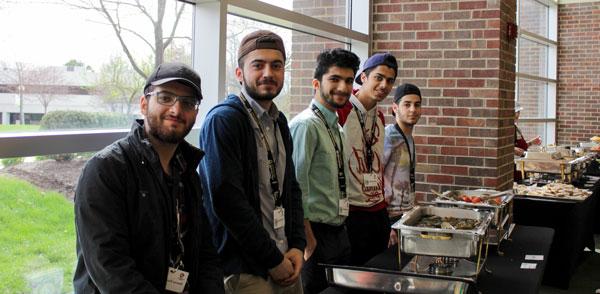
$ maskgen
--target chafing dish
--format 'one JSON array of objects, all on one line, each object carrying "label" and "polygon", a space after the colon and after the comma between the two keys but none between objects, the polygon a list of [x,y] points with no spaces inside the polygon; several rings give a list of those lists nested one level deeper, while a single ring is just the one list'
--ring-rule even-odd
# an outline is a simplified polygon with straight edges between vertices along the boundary
[{"label": "chafing dish", "polygon": [[526,173],[553,174],[560,175],[562,182],[569,183],[578,178],[581,174],[591,159],[589,156],[582,156],[577,158],[549,159],[539,159],[519,158],[515,158],[515,163],[518,171],[520,171],[523,179],[526,179]]},{"label": "chafing dish", "polygon": [[334,265],[324,265],[326,272],[326,276],[329,284],[355,289],[392,293],[466,293],[471,283],[475,283],[473,279],[449,276],[411,273],[377,269],[373,268],[364,268]]},{"label": "chafing dish", "polygon": [[[513,200],[514,196],[512,191],[500,191],[484,189],[479,189],[475,190],[465,190],[447,191],[436,197],[432,203],[441,207],[455,207],[471,209],[476,209],[488,211],[492,213],[492,219],[489,227],[487,243],[494,245],[498,245],[504,239],[508,237],[509,228],[512,222],[513,216]],[[459,199],[464,195],[470,197],[480,197],[481,202],[466,202]]]},{"label": "chafing dish", "polygon": [[[492,213],[485,211],[472,210],[452,207],[418,206],[407,213],[398,221],[391,228],[398,230],[399,246],[401,251],[409,254],[465,258],[469,258],[480,254],[481,246],[482,242],[485,238],[488,227],[492,219]],[[469,230],[449,229],[422,227],[413,226],[425,215],[433,215],[443,217],[465,218],[479,220],[479,225],[473,229]]]}]

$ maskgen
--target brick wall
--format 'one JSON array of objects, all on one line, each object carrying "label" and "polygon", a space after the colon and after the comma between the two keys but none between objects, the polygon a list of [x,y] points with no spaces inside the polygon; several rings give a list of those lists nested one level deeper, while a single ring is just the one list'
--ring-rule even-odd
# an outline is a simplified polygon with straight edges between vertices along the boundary
[{"label": "brick wall", "polygon": [[600,135],[600,1],[596,2],[559,5],[559,13],[558,82],[557,140],[559,144],[575,144],[579,142],[588,141],[591,136]]},{"label": "brick wall", "polygon": [[[515,22],[516,1],[421,1],[399,0],[374,0],[373,13],[374,39],[373,52],[390,51],[398,58],[401,67],[397,82],[411,82],[421,87],[424,98],[422,119],[415,130],[418,157],[417,174],[418,197],[424,197],[429,189],[444,190],[448,189],[486,187],[496,189],[508,189],[512,185],[513,159],[513,137],[515,40],[507,40],[506,27],[508,22]],[[392,103],[388,98],[386,105]]]}]

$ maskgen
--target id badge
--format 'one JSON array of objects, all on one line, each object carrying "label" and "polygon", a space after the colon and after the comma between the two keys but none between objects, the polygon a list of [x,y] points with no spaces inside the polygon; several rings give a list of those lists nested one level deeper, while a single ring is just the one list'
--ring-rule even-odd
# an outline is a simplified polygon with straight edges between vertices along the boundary
[{"label": "id badge", "polygon": [[283,228],[285,225],[285,211],[283,207],[276,207],[273,213],[273,223],[274,229],[276,229]]},{"label": "id badge", "polygon": [[379,174],[375,173],[366,173],[364,174],[363,175],[363,184],[365,188],[374,189],[372,188],[377,188],[379,185],[380,179]]},{"label": "id badge", "polygon": [[178,293],[182,293],[186,285],[187,280],[189,273],[185,271],[179,270],[172,267],[169,267],[168,272],[166,286],[165,288],[166,290]]},{"label": "id badge", "polygon": [[349,214],[349,203],[348,198],[344,198],[339,200],[339,215],[342,216],[348,216]]}]

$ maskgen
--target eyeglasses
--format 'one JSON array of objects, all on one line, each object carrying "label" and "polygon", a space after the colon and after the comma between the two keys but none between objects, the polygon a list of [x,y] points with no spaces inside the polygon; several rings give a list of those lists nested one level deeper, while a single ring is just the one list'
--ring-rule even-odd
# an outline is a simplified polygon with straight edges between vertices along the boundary
[{"label": "eyeglasses", "polygon": [[198,110],[201,101],[195,97],[191,96],[178,96],[170,92],[162,91],[157,92],[151,92],[146,94],[146,96],[157,96],[157,102],[162,105],[169,106],[173,106],[178,100],[183,110],[187,111],[194,110]]}]

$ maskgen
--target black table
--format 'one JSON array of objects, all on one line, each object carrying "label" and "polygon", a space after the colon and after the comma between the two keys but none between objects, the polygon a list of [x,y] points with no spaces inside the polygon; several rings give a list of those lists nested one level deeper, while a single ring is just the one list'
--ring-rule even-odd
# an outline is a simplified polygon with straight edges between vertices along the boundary
[{"label": "black table", "polygon": [[[485,267],[492,273],[482,272],[478,278],[476,288],[483,293],[538,293],[539,288],[546,265],[554,230],[548,228],[517,225],[511,236],[511,240],[505,241],[500,245],[504,255],[499,257],[491,247]],[[365,264],[365,267],[399,271],[397,246],[393,246],[382,253],[376,256]],[[347,289],[340,287],[330,287],[321,293],[333,294],[340,293],[368,293],[365,291],[359,291]],[[525,255],[544,255],[544,261],[524,261]],[[531,270],[519,269],[522,262],[538,263],[536,269]],[[402,255],[402,266],[409,262],[410,256]]]},{"label": "black table", "polygon": [[600,182],[596,182],[593,187],[587,187],[594,190],[593,194],[581,202],[577,202],[561,200],[533,198],[525,196],[515,196],[513,210],[513,220],[515,224],[553,228],[555,233],[543,281],[544,284],[561,288],[568,289],[571,277],[580,261],[585,247],[594,248],[594,228],[599,205],[600,191]]}]

